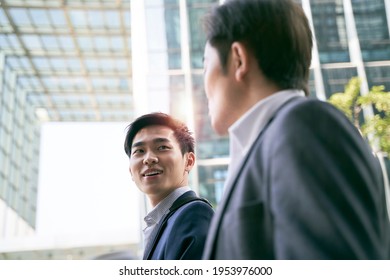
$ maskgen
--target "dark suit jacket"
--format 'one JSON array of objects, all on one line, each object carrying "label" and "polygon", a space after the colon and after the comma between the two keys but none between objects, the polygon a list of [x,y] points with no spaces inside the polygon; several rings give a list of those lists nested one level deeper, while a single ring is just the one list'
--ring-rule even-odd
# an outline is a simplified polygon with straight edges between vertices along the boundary
[{"label": "dark suit jacket", "polygon": [[227,183],[224,195],[212,222],[205,248],[204,259],[384,259],[389,258],[390,231],[385,206],[383,178],[377,161],[366,143],[344,115],[331,105],[315,100],[304,98],[296,98],[284,105],[260,134],[244,160],[241,168],[235,176]]},{"label": "dark suit jacket", "polygon": [[146,246],[144,254],[144,259],[159,260],[197,260],[201,259],[208,230],[214,212],[210,204],[204,200],[197,198],[195,201],[196,196],[193,191],[189,191],[180,196],[173,204],[172,209],[176,206],[182,205],[175,210],[164,216],[151,234],[150,243]]}]

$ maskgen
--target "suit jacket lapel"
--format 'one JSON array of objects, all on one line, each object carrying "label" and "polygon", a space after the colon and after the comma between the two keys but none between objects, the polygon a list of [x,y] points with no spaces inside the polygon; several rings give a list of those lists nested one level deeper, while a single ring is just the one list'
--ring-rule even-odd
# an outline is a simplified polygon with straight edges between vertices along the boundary
[{"label": "suit jacket lapel", "polygon": [[188,202],[195,200],[202,200],[206,202],[204,199],[201,199],[197,197],[194,191],[188,191],[183,194],[178,198],[175,201],[172,205],[167,213],[163,215],[163,216],[159,222],[155,227],[151,233],[149,240],[149,241],[146,245],[144,252],[143,258],[144,260],[149,259],[150,259],[154,249],[155,248],[160,237],[162,232],[164,229],[169,218],[173,213],[175,211],[183,205]]}]

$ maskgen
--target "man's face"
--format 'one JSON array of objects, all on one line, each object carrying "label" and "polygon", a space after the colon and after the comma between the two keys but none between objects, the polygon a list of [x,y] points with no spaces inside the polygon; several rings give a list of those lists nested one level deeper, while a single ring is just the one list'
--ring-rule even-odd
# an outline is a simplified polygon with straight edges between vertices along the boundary
[{"label": "man's face", "polygon": [[188,172],[191,168],[194,162],[194,153],[188,153],[182,155],[180,147],[172,129],[168,127],[159,125],[152,125],[141,129],[134,137],[132,144],[130,159],[130,165],[129,170],[134,181],[140,190],[148,196],[153,206],[154,206],[175,189],[182,186],[188,185]]},{"label": "man's face", "polygon": [[208,102],[209,114],[211,118],[211,122],[214,130],[221,135],[226,134],[229,126],[233,124],[235,120],[235,107],[238,96],[234,81],[234,73],[228,60],[227,73],[224,74],[220,61],[217,50],[208,43],[207,42],[204,52],[204,86]]}]

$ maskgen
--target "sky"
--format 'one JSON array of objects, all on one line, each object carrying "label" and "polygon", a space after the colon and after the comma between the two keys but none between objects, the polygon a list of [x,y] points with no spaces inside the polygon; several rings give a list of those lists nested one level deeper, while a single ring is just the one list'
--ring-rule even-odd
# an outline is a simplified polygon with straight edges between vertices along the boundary
[{"label": "sky", "polygon": [[123,145],[127,123],[43,123],[41,132],[40,169],[38,188],[37,230],[37,235],[43,237],[54,238],[68,244],[72,242],[76,243],[82,240],[93,240],[97,243],[138,242],[140,238],[140,201],[142,201],[142,195],[131,179],[128,169],[128,158],[124,152]]}]

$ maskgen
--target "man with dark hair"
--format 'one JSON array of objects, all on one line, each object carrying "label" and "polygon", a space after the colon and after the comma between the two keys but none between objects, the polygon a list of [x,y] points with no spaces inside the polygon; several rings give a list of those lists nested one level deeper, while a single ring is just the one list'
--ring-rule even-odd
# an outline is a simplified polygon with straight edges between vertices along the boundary
[{"label": "man with dark hair", "polygon": [[383,179],[378,162],[374,157],[369,147],[356,129],[342,113],[327,103],[305,97],[308,93],[308,81],[312,47],[312,36],[308,21],[300,5],[288,0],[229,0],[216,8],[206,17],[205,24],[207,41],[204,53],[204,84],[213,128],[220,135],[230,132],[230,162],[224,195],[211,224],[203,259],[385,259],[389,257],[390,228],[386,212]]},{"label": "man with dark hair", "polygon": [[145,243],[146,245],[143,258],[157,260],[168,259],[172,260],[179,259],[201,259],[207,232],[213,213],[212,207],[205,199],[197,197],[195,193],[188,186],[189,173],[195,164],[194,139],[186,125],[168,115],[161,113],[154,113],[141,116],[129,125],[124,145],[124,149],[130,160],[130,171],[132,178],[137,186],[148,198],[153,208],[144,219],[147,225],[144,231]]}]

